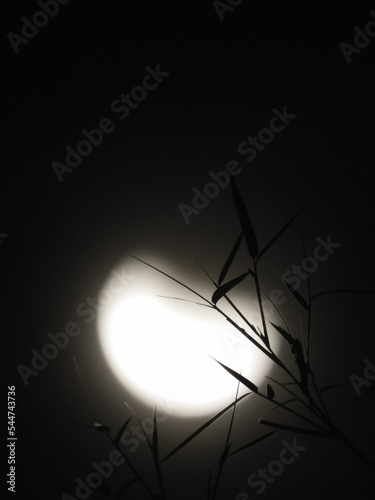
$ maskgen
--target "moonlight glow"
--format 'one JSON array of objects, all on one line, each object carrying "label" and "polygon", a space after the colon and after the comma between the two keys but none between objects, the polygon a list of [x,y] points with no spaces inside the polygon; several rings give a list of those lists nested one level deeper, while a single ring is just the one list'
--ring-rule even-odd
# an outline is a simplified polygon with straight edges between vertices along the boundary
[{"label": "moonlight glow", "polygon": [[180,311],[173,311],[173,301],[142,293],[131,293],[126,289],[126,293],[120,294],[104,307],[99,317],[99,331],[101,343],[106,357],[111,368],[126,388],[145,403],[152,406],[156,404],[169,404],[175,415],[198,415],[211,412],[232,401],[236,393],[237,381],[212,358],[216,359],[246,376],[250,373],[255,383],[264,382],[265,367],[267,360],[245,339],[231,326],[225,324],[225,320],[220,322],[213,311],[208,311],[212,316],[212,322],[207,322],[207,312],[201,320],[198,305],[196,315],[191,315],[191,310],[183,317]]}]

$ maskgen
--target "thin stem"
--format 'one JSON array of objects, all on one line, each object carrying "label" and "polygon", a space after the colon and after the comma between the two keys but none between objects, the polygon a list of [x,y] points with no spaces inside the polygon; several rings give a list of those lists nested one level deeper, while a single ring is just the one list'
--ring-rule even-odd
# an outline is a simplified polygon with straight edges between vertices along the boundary
[{"label": "thin stem", "polygon": [[[219,482],[224,464],[226,460],[227,457],[226,454],[224,460],[220,460],[219,468],[218,472],[214,486],[212,498],[212,500],[215,500],[216,495]],[[236,405],[234,405],[230,423],[228,431],[223,453],[227,454],[229,441],[233,424],[236,409]],[[239,392],[240,382],[238,382],[235,398],[235,401],[237,401]]]},{"label": "thin stem", "polygon": [[363,460],[372,471],[375,471],[375,465],[349,440],[345,434],[344,434],[340,431],[338,431],[338,436],[340,440],[344,443],[355,453]]},{"label": "thin stem", "polygon": [[270,346],[267,329],[265,318],[261,296],[260,286],[256,260],[253,257],[254,272],[254,276],[257,295],[262,322],[263,328],[264,341],[268,348]]}]

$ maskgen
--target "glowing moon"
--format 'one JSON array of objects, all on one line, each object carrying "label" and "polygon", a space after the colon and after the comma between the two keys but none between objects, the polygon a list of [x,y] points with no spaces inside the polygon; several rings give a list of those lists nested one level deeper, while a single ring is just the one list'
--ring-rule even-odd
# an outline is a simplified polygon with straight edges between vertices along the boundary
[{"label": "glowing moon", "polygon": [[209,311],[212,316],[212,322],[207,322],[207,313],[203,319],[199,319],[199,306],[196,316],[185,316],[173,311],[173,302],[143,293],[133,293],[127,290],[113,299],[99,314],[98,323],[99,335],[103,350],[110,366],[123,385],[139,399],[151,406],[164,403],[175,415],[203,415],[222,407],[234,399],[238,381],[219,365],[212,357],[247,376],[250,370],[253,382],[264,381],[265,358],[245,339],[232,327],[222,320],[219,324],[214,311]]}]

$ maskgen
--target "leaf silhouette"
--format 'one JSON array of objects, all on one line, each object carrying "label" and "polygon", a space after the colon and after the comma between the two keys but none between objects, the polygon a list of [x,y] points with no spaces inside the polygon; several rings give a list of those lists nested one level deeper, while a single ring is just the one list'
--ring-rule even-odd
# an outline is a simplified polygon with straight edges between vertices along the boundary
[{"label": "leaf silhouette", "polygon": [[320,393],[322,394],[322,393],[332,389],[335,388],[344,387],[344,385],[342,384],[334,384],[327,386],[322,389],[321,389]]},{"label": "leaf silhouette", "polygon": [[303,297],[299,294],[295,288],[290,285],[287,281],[283,280],[289,290],[295,298],[300,304],[303,307],[308,311],[309,310],[309,306]]},{"label": "leaf silhouette", "polygon": [[292,219],[287,222],[275,236],[275,237],[270,240],[264,248],[260,251],[258,257],[257,255],[257,260],[259,260],[264,253],[270,248],[285,231],[297,218],[301,213],[301,211],[299,211]]},{"label": "leaf silhouette", "polygon": [[212,424],[225,413],[235,405],[251,393],[248,393],[243,395],[231,403],[225,408],[222,410],[200,427],[193,433],[175,448],[161,461],[161,463],[165,461],[176,453],[185,446],[202,432]]},{"label": "leaf silhouette", "polygon": [[255,259],[258,253],[258,245],[256,237],[250,218],[243,200],[241,195],[238,189],[235,181],[232,176],[230,181],[234,202],[236,209],[247,245],[248,252],[251,257]]},{"label": "leaf silhouette", "polygon": [[274,400],[275,394],[275,393],[272,387],[268,382],[267,385],[267,397],[272,400],[273,398]]},{"label": "leaf silhouette", "polygon": [[229,373],[252,391],[257,393],[258,391],[258,387],[253,383],[243,376],[225,365],[213,358],[211,359],[213,359],[223,367]]},{"label": "leaf silhouette", "polygon": [[242,451],[251,447],[262,441],[268,437],[279,431],[275,430],[268,433],[250,442],[231,452],[229,456],[231,456]]},{"label": "leaf silhouette", "polygon": [[278,325],[274,323],[270,322],[270,323],[283,337],[284,338],[289,342],[292,340],[293,340],[293,338],[291,334]]},{"label": "leaf silhouette", "polygon": [[127,427],[128,424],[132,417],[129,417],[121,427],[114,441],[115,444],[119,443],[120,440]]},{"label": "leaf silhouette", "polygon": [[231,251],[229,256],[223,267],[223,268],[218,279],[218,283],[220,286],[225,277],[237,253],[241,243],[243,235],[242,231],[239,237],[238,237],[232,250]]},{"label": "leaf silhouette", "polygon": [[306,429],[298,427],[285,425],[277,423],[271,422],[261,419],[257,420],[262,424],[276,428],[280,430],[284,430],[289,431],[296,432],[304,434],[317,436],[324,437],[328,437],[332,435],[328,432],[323,432],[315,431],[310,429]]},{"label": "leaf silhouette", "polygon": [[214,304],[215,304],[225,295],[232,289],[240,283],[249,275],[249,271],[228,282],[223,285],[219,286],[213,294],[211,299]]}]

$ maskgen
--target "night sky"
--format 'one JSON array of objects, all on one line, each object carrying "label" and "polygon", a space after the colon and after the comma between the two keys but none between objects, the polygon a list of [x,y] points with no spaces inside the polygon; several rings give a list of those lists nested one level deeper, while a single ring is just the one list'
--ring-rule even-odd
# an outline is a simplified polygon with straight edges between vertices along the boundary
[{"label": "night sky", "polygon": [[[214,188],[216,194],[196,208],[193,198],[221,172],[230,169],[247,208],[260,248],[264,247],[290,219],[301,213],[261,260],[259,271],[264,292],[281,289],[287,298],[281,309],[296,337],[307,316],[283,282],[282,274],[305,259],[298,228],[302,232],[307,255],[312,256],[319,240],[340,243],[310,276],[312,292],[347,290],[322,296],[314,302],[311,331],[311,365],[320,387],[339,384],[322,396],[336,425],[374,465],[374,370],[368,369],[366,383],[357,394],[350,376],[364,377],[365,360],[375,364],[374,321],[374,202],[374,100],[375,6],[369,3],[294,7],[277,4],[228,0],[181,3],[68,2],[52,8],[53,17],[37,16],[38,32],[33,34],[23,24],[41,10],[42,1],[9,3],[3,29],[4,60],[4,137],[1,188],[0,262],[2,275],[4,357],[6,361],[6,386],[16,386],[16,494],[8,492],[9,497],[39,499],[76,498],[76,477],[86,480],[92,462],[105,462],[114,449],[103,432],[90,428],[98,420],[85,395],[72,356],[76,357],[84,383],[103,424],[110,426],[113,437],[131,413],[124,403],[128,402],[141,420],[153,416],[153,410],[124,388],[110,368],[99,343],[96,312],[90,322],[76,310],[89,297],[97,298],[113,268],[126,266],[135,287],[145,272],[152,276],[152,293],[195,299],[129,256],[134,255],[172,274],[210,299],[215,288],[196,263],[196,259],[216,281],[241,229],[230,186]],[[214,499],[207,495],[209,471],[214,482],[231,418],[230,410],[161,466],[166,490],[164,500],[216,500],[373,498],[374,471],[341,441],[281,430],[254,447],[228,458]],[[274,429],[257,422],[273,406],[252,394],[238,404],[231,438],[232,450]],[[32,350],[41,351],[51,335],[63,331],[70,322],[80,331],[47,367],[23,382],[18,366],[31,366]],[[170,417],[159,425],[159,449],[161,459],[215,413],[197,418]],[[278,458],[285,445],[295,439],[305,450],[260,493],[246,482],[249,476]],[[136,451],[123,450],[155,492],[159,492],[149,451],[143,442]],[[108,490],[95,490],[87,498],[114,498],[123,484],[135,477],[127,465],[121,465],[105,480]],[[227,279],[235,278],[250,266],[244,242]],[[152,498],[136,481],[121,499],[146,500]],[[95,128],[103,131],[92,138],[98,142],[77,157],[77,145]],[[191,304],[177,303],[178,311],[193,317],[197,310]],[[292,424],[279,409],[268,420]],[[245,285],[233,295],[245,303]],[[307,299],[306,280],[298,292]],[[248,144],[257,134],[265,140]],[[276,369],[268,376],[281,377]],[[271,124],[279,128],[269,135]]]}]

